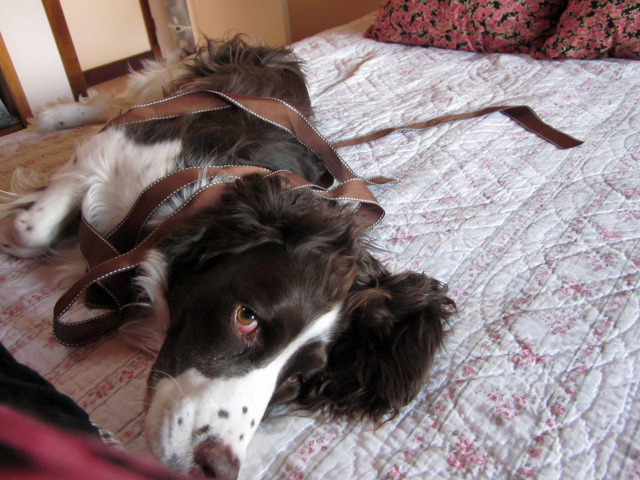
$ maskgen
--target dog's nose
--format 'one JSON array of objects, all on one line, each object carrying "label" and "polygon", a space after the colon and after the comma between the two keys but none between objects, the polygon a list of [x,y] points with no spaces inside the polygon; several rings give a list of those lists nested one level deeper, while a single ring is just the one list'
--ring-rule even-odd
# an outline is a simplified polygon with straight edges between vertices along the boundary
[{"label": "dog's nose", "polygon": [[199,473],[207,477],[211,477],[217,480],[237,480],[240,466],[239,460],[228,445],[226,445],[216,437],[208,437],[197,446],[194,451],[194,461],[200,470]]}]

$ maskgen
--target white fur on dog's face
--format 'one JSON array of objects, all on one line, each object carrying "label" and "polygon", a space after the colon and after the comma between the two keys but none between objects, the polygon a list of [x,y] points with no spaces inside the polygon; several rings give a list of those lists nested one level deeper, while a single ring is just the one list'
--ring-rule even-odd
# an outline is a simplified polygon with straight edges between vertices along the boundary
[{"label": "white fur on dog's face", "polygon": [[162,378],[155,386],[155,392],[149,409],[145,428],[148,441],[153,452],[160,460],[181,472],[187,472],[194,467],[194,452],[200,443],[211,436],[230,448],[238,463],[244,459],[247,447],[261,420],[277,385],[281,372],[289,359],[296,353],[310,343],[327,342],[339,316],[339,307],[334,307],[311,323],[281,352],[266,365],[252,370],[241,376],[211,379],[206,377],[193,367],[173,378]]}]

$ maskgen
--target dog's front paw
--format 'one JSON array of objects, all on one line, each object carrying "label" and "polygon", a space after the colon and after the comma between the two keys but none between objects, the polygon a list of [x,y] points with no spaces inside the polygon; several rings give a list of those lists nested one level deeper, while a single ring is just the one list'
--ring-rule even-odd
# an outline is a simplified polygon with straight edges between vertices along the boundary
[{"label": "dog's front paw", "polygon": [[30,231],[25,229],[29,223],[21,224],[23,230],[17,229],[17,215],[10,215],[0,219],[0,250],[10,255],[21,258],[32,258],[42,255],[47,252],[48,248],[42,245],[38,246],[30,246],[25,244],[23,238],[23,232]]},{"label": "dog's front paw", "polygon": [[[22,237],[27,239],[27,243],[38,243],[36,239],[30,239],[33,235],[34,229],[34,223],[35,219],[32,211],[28,210],[21,210],[16,213],[14,221],[14,226],[21,236]],[[38,232],[35,231],[36,237]]]},{"label": "dog's front paw", "polygon": [[48,215],[44,205],[39,202],[35,202],[29,209],[21,210],[15,214],[14,227],[20,238],[21,242],[25,247],[34,248],[48,247],[54,239],[57,231],[51,221],[51,215]]}]

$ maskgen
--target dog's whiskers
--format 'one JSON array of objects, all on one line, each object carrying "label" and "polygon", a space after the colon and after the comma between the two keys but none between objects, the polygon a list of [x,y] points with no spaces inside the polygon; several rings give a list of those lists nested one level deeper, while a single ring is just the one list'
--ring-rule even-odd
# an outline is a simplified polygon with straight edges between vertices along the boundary
[{"label": "dog's whiskers", "polygon": [[[185,395],[178,381],[171,375],[166,372],[160,370],[154,369],[150,371],[152,372],[150,373],[158,373],[164,375],[168,378],[174,382],[180,392],[180,394],[184,397]],[[154,386],[150,387],[149,388],[157,390],[158,389]]]}]

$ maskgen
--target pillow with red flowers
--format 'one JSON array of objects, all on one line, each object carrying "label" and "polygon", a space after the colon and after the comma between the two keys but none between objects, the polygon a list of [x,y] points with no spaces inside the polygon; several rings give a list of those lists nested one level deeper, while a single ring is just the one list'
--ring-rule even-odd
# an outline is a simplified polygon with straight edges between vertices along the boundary
[{"label": "pillow with red flowers", "polygon": [[541,47],[548,35],[552,34],[557,23],[567,3],[567,0],[388,0],[379,9],[375,22],[366,32],[365,36],[379,41],[481,52],[528,53],[531,49]]},{"label": "pillow with red flowers", "polygon": [[537,58],[563,58],[586,59],[609,57],[640,59],[640,2],[625,0],[570,0],[568,6],[562,15],[554,34],[549,37],[541,48],[531,54]]}]

